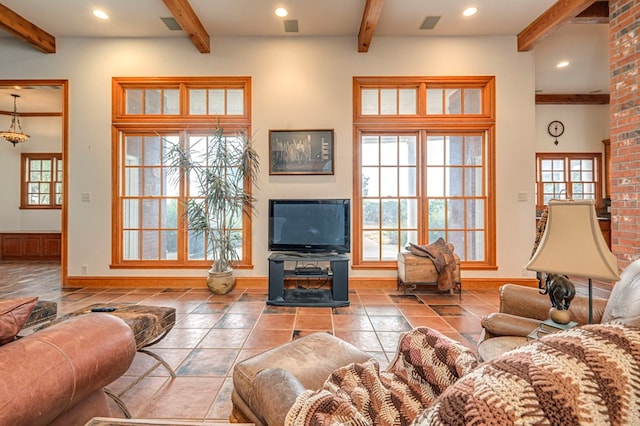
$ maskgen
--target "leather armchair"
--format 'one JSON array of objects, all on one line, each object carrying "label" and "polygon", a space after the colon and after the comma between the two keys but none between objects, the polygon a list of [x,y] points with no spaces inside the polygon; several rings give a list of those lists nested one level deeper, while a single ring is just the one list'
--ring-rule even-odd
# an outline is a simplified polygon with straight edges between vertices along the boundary
[{"label": "leather armchair", "polygon": [[[500,305],[499,312],[488,314],[482,318],[481,323],[483,329],[478,343],[490,338],[500,336],[520,336],[525,337],[539,326],[540,322],[549,318],[549,311],[551,307],[549,296],[540,294],[538,289],[514,284],[505,284],[500,289]],[[571,315],[571,321],[575,321],[580,325],[588,324],[588,297],[576,295],[570,305],[569,311]],[[593,298],[592,308],[593,318],[593,323],[600,323],[608,300],[599,298]]]}]

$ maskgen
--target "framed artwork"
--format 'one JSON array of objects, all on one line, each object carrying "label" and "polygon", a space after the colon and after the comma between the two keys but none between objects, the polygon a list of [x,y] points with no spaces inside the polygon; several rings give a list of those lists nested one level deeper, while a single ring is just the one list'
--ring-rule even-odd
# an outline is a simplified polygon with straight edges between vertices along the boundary
[{"label": "framed artwork", "polygon": [[270,175],[282,175],[299,174],[320,175],[325,174],[334,175],[334,129],[328,130],[269,130]]}]

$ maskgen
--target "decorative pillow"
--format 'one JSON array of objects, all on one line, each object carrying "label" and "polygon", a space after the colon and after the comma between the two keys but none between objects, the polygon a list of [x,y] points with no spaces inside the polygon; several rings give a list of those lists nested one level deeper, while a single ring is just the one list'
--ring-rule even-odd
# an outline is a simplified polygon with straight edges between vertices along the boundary
[{"label": "decorative pillow", "polygon": [[30,297],[25,298],[6,300],[0,300],[0,346],[13,340],[28,319],[36,304],[38,297]]},{"label": "decorative pillow", "polygon": [[613,322],[618,322],[633,326],[640,326],[640,258],[627,266],[621,275],[621,279],[614,286],[608,301],[601,321],[602,323]]}]

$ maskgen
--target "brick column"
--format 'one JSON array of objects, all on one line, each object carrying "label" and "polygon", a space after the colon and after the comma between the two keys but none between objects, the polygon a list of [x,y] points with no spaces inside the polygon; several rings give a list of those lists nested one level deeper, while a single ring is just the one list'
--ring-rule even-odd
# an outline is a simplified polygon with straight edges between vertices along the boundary
[{"label": "brick column", "polygon": [[632,261],[640,257],[640,112],[640,33],[640,21],[635,19],[640,13],[640,3],[634,0],[610,0],[609,48],[610,72],[610,124],[611,156],[610,168],[611,190],[611,225],[612,251],[617,255],[621,269],[625,267]]}]

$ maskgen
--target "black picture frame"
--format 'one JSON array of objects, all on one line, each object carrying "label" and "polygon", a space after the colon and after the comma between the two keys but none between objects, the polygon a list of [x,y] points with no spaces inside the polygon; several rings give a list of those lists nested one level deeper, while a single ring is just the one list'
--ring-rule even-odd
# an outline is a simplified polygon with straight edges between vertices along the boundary
[{"label": "black picture frame", "polygon": [[334,129],[324,129],[322,130],[269,130],[269,165],[270,175],[334,175]]}]

